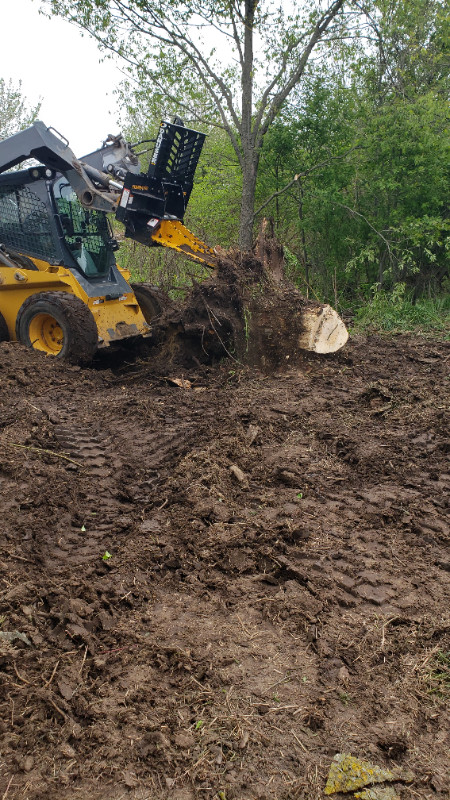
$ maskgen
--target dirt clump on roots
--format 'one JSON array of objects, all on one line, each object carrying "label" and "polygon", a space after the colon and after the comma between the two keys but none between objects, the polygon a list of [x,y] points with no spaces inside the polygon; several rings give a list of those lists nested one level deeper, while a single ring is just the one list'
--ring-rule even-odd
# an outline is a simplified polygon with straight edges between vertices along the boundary
[{"label": "dirt clump on roots", "polygon": [[450,637],[449,630],[448,425],[443,367],[449,356],[449,344],[401,335],[389,338],[357,337],[331,359],[308,353],[293,367],[270,373],[237,365],[232,359],[187,370],[146,361],[114,363],[105,352],[91,368],[79,369],[11,343],[0,343],[0,498],[0,798],[12,800],[323,800],[328,772],[336,754],[343,753],[413,777],[412,782],[395,781],[395,794],[402,799],[447,800],[448,789]]},{"label": "dirt clump on roots", "polygon": [[307,301],[293,284],[285,278],[280,262],[272,250],[268,256],[269,245],[266,241],[264,260],[253,253],[230,251],[219,256],[215,273],[201,283],[195,283],[182,305],[172,304],[153,324],[153,342],[157,342],[157,352],[153,356],[180,366],[191,367],[196,364],[214,363],[226,356],[240,364],[271,370],[299,357],[298,340],[303,331],[302,314],[306,307],[319,305]]}]

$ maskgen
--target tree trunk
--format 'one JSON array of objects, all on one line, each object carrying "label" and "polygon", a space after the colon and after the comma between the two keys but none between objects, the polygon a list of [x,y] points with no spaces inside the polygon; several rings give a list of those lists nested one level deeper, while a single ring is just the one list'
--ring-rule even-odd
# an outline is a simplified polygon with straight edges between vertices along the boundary
[{"label": "tree trunk", "polygon": [[253,232],[254,210],[257,170],[252,151],[251,158],[244,160],[242,196],[240,218],[239,245],[242,250],[247,251],[251,250],[253,243]]},{"label": "tree trunk", "polygon": [[266,273],[270,275],[277,283],[281,283],[285,276],[285,270],[284,249],[280,242],[275,238],[274,224],[273,220],[269,220],[264,217],[260,223],[258,236],[256,240],[254,249],[255,253],[264,266]]},{"label": "tree trunk", "polygon": [[302,183],[300,177],[298,178],[299,190],[299,202],[298,211],[300,223],[302,246],[302,259],[305,273],[306,293],[306,297],[309,298],[309,285],[310,281],[309,268],[309,260],[306,242],[306,238],[304,224],[303,203],[304,193]]},{"label": "tree trunk", "polygon": [[253,225],[255,193],[258,163],[258,157],[255,153],[255,137],[252,128],[253,100],[253,72],[254,68],[253,39],[254,16],[258,0],[245,0],[245,25],[241,82],[242,94],[242,105],[241,109],[242,115],[240,135],[242,151],[242,166],[243,178],[239,238],[239,245],[242,250],[248,251],[252,248],[253,240]]}]

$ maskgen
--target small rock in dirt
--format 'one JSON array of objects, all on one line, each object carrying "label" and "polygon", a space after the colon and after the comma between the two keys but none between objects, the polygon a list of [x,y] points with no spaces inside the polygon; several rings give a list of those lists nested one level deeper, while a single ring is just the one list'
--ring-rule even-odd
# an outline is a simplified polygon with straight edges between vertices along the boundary
[{"label": "small rock in dirt", "polygon": [[11,643],[15,641],[15,640],[19,640],[26,644],[27,646],[31,646],[31,643],[26,634],[16,630],[12,631],[0,631],[0,640],[2,640]]},{"label": "small rock in dirt", "polygon": [[247,477],[243,471],[236,465],[232,465],[230,468],[231,473],[235,478],[238,482],[244,485],[248,483]]},{"label": "small rock in dirt", "polygon": [[66,700],[70,700],[75,692],[75,688],[62,679],[57,682],[58,688],[62,696]]},{"label": "small rock in dirt", "polygon": [[174,736],[174,742],[176,746],[186,750],[188,750],[193,746],[195,742],[194,738],[191,734],[187,733],[181,733]]},{"label": "small rock in dirt", "polygon": [[32,769],[34,765],[34,759],[32,755],[28,756],[24,759],[23,768],[25,772],[30,772]]},{"label": "small rock in dirt", "polygon": [[258,426],[250,424],[246,432],[245,436],[248,446],[250,446],[255,442],[258,437],[260,433],[260,429]]},{"label": "small rock in dirt", "polygon": [[[412,775],[399,769],[388,770],[380,767],[370,762],[358,759],[349,754],[337,753],[330,768],[327,782],[324,791],[327,796],[340,792],[346,793],[376,784],[398,780],[411,781]],[[370,794],[365,796],[370,799]]]},{"label": "small rock in dirt", "polygon": [[76,752],[72,746],[66,742],[61,745],[60,750],[63,756],[67,758],[72,759],[76,757]]},{"label": "small rock in dirt", "polygon": [[373,789],[366,789],[361,792],[356,792],[354,796],[356,798],[360,798],[360,800],[400,800],[400,798],[396,791],[393,787],[377,787]]}]

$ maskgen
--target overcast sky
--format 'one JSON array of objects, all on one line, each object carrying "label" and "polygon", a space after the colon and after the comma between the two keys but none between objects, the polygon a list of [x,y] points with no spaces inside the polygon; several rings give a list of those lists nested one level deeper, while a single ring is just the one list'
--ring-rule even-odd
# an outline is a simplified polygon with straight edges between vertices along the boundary
[{"label": "overcast sky", "polygon": [[78,157],[98,148],[109,133],[116,134],[120,128],[113,89],[121,82],[122,74],[110,61],[102,62],[95,42],[86,36],[82,37],[79,30],[64,20],[57,18],[48,19],[39,14],[39,0],[0,0],[2,7],[1,21],[2,41],[0,48],[0,76],[6,80],[12,79],[15,85],[21,80],[23,94],[34,107],[42,97],[42,105],[39,117],[46,124],[55,128],[70,141],[70,146]]}]

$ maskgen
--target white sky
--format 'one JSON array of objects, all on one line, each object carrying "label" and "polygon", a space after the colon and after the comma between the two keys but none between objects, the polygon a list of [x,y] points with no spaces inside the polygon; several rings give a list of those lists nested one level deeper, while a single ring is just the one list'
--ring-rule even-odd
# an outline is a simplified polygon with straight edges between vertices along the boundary
[{"label": "white sky", "polygon": [[48,19],[39,14],[39,0],[1,0],[1,17],[0,76],[6,80],[12,79],[15,86],[22,80],[22,93],[32,107],[42,98],[42,104],[39,117],[46,125],[54,127],[70,141],[71,149],[79,157],[98,148],[109,133],[115,134],[120,131],[117,102],[114,93],[123,76],[110,60],[101,63],[99,51],[95,42],[66,21],[59,18]]}]

